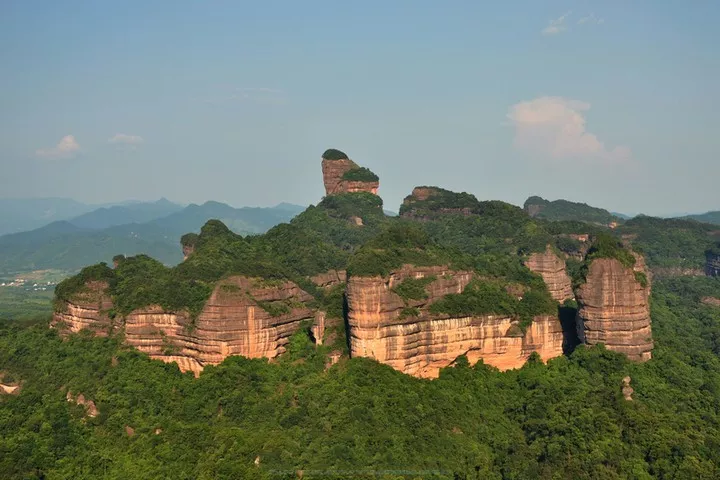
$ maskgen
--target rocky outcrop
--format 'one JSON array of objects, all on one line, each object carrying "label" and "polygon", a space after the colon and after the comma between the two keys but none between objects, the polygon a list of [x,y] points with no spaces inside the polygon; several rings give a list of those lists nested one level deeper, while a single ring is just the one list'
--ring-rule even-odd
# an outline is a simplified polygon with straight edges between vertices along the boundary
[{"label": "rocky outcrop", "polygon": [[414,188],[411,194],[404,199],[399,212],[400,216],[417,220],[429,220],[443,215],[447,215],[451,214],[468,216],[476,213],[479,205],[478,201],[473,195],[466,193],[460,193],[451,191],[437,187],[427,186],[419,186]]},{"label": "rocky outcrop", "polygon": [[712,297],[707,296],[709,297],[704,297],[700,300],[703,304],[712,306],[716,307],[720,307],[720,298]]},{"label": "rocky outcrop", "polygon": [[630,386],[631,380],[631,376],[627,376],[622,379],[623,384],[622,389],[622,393],[624,397],[624,399],[628,401],[632,401],[633,400],[632,395],[634,393],[634,389]]},{"label": "rocky outcrop", "polygon": [[379,182],[375,176],[373,180],[360,180],[346,179],[348,172],[360,169],[360,167],[343,153],[336,150],[332,151],[332,155],[329,154],[330,150],[323,155],[322,162],[323,181],[327,195],[332,195],[344,193],[361,192],[368,192],[376,195],[379,187]]},{"label": "rocky outcrop", "polygon": [[99,414],[99,410],[98,410],[94,401],[86,398],[83,394],[74,395],[69,390],[66,395],[67,402],[73,402],[81,406],[85,407],[86,415],[91,418],[97,417]]},{"label": "rocky outcrop", "polygon": [[[258,279],[237,276],[228,278],[218,283],[199,316],[193,320],[186,312],[167,312],[157,305],[135,310],[125,317],[123,325],[126,343],[148,354],[153,358],[168,362],[176,362],[182,371],[191,371],[197,375],[205,365],[218,364],[230,355],[240,355],[251,358],[267,357],[272,358],[284,352],[290,336],[300,328],[301,322],[312,323],[318,314],[304,304],[313,298],[292,282],[268,282]],[[96,332],[104,328],[99,322],[89,323],[86,319],[100,316],[96,310],[84,308],[82,317],[74,317],[70,309],[65,314],[56,314],[60,327],[60,317],[69,330],[74,332],[87,327]]]},{"label": "rocky outcrop", "polygon": [[716,249],[717,250],[711,250],[706,253],[706,261],[705,272],[707,276],[720,277],[720,250]]},{"label": "rocky outcrop", "polygon": [[75,333],[85,329],[93,331],[96,335],[105,336],[114,332],[117,324],[109,317],[112,306],[112,301],[107,291],[109,285],[105,282],[92,281],[88,283],[83,291],[74,297],[72,301],[63,305],[61,310],[55,312],[51,325],[66,333]]},{"label": "rocky outcrop", "polygon": [[[347,288],[351,355],[373,358],[407,374],[428,378],[437,377],[440,369],[451,365],[458,356],[465,355],[472,364],[480,360],[504,370],[521,367],[533,352],[537,352],[544,360],[562,355],[564,338],[559,320],[554,317],[537,317],[524,334],[520,329],[517,320],[509,317],[489,315],[457,318],[429,313],[428,306],[449,293],[460,293],[473,277],[472,272],[452,271],[445,267],[417,267],[405,266],[386,277],[350,277]],[[406,278],[422,278],[435,277],[426,287],[427,298],[420,300],[404,300],[392,290]]]},{"label": "rocky outcrop", "polygon": [[566,270],[565,261],[556,254],[549,244],[543,253],[533,253],[524,264],[532,271],[541,275],[553,299],[562,304],[566,300],[574,298],[571,282]]},{"label": "rocky outcrop", "polygon": [[[580,286],[575,293],[579,305],[578,316],[578,334],[581,341],[590,345],[602,343],[609,349],[627,355],[631,360],[642,361],[650,359],[653,346],[649,305],[650,286],[644,262],[637,261],[635,269],[626,267],[618,260],[613,258],[596,258],[590,264],[585,283]],[[645,275],[648,280],[645,286],[641,275]]]},{"label": "rocky outcrop", "polygon": [[339,284],[345,283],[347,279],[347,275],[345,270],[330,270],[324,273],[318,274],[310,278],[315,285],[324,289],[328,289],[333,287]]}]

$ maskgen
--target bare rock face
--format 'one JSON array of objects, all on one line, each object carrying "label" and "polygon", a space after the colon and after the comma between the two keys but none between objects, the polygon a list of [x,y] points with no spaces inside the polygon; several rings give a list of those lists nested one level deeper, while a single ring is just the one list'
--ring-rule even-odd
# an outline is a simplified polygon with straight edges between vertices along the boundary
[{"label": "bare rock face", "polygon": [[528,259],[525,264],[530,270],[542,276],[553,299],[562,304],[566,300],[574,298],[571,282],[566,270],[565,261],[557,256],[549,244],[544,253],[533,253]]},{"label": "bare rock face", "polygon": [[[205,365],[218,364],[230,355],[241,355],[251,358],[267,357],[272,358],[284,352],[290,336],[299,328],[302,321],[313,322],[317,314],[303,303],[313,298],[291,281],[269,282],[258,279],[236,276],[218,283],[198,318],[193,320],[184,312],[167,312],[158,306],[152,306],[133,311],[124,320],[125,342],[157,359],[167,362],[176,362],[182,371],[190,371],[198,375]],[[97,331],[85,318],[99,316],[98,312],[87,308],[81,311],[84,317],[75,317],[71,313],[55,314],[74,332],[87,327]]]},{"label": "bare rock face", "polygon": [[[360,168],[355,162],[348,158],[338,158],[338,156],[333,156],[333,158],[323,158],[322,162],[323,180],[326,191],[326,195],[332,195],[344,193],[361,192],[368,192],[376,195],[379,187],[379,181],[355,181],[342,179],[347,172]],[[345,156],[341,152],[335,151],[340,156]]]},{"label": "bare rock face", "polygon": [[345,283],[347,278],[346,270],[329,270],[328,272],[322,273],[311,277],[311,281],[316,285],[321,288],[328,289],[333,287],[339,284]]},{"label": "bare rock face", "polygon": [[[584,284],[575,292],[579,304],[578,317],[578,334],[581,340],[590,345],[603,343],[608,349],[623,353],[636,362],[650,360],[653,346],[649,306],[650,284],[642,285],[636,274],[647,272],[625,267],[620,261],[610,258],[600,258],[592,261]],[[636,268],[641,270],[644,264],[636,264]]]},{"label": "bare rock face", "polygon": [[707,276],[720,277],[720,253],[716,253],[715,251],[709,251],[706,255],[706,263],[705,272]]},{"label": "bare rock face", "polygon": [[69,390],[66,395],[67,402],[73,402],[77,404],[85,407],[87,416],[91,418],[97,417],[99,415],[99,411],[96,406],[93,400],[88,399],[87,400],[83,394],[74,395]]},{"label": "bare rock face", "polygon": [[[387,277],[350,277],[347,288],[351,355],[373,358],[402,372],[424,378],[437,378],[440,369],[451,365],[458,356],[465,354],[472,364],[479,360],[502,369],[518,368],[523,365],[532,352],[538,352],[544,360],[562,355],[563,333],[559,320],[553,317],[538,317],[523,335],[515,320],[508,317],[488,315],[476,317],[451,318],[447,316],[431,314],[426,307],[449,293],[460,293],[473,277],[472,272],[452,271],[443,266],[427,267],[405,266]],[[422,300],[411,300],[407,303],[391,289],[407,278],[421,278],[430,276],[436,279],[426,286],[427,298]],[[408,309],[415,309],[416,314],[408,314]]]},{"label": "bare rock face", "polygon": [[626,401],[631,401],[633,400],[632,395],[634,393],[634,389],[630,386],[631,380],[631,376],[627,376],[623,378],[623,380],[622,393]]},{"label": "bare rock face", "polygon": [[720,298],[710,297],[705,297],[701,299],[701,303],[708,305],[718,307],[720,307]]},{"label": "bare rock face", "polygon": [[107,293],[108,283],[94,281],[87,284],[84,292],[76,296],[73,302],[65,304],[62,311],[55,312],[50,326],[59,328],[60,332],[75,333],[85,329],[89,329],[99,336],[106,336],[114,332],[117,327],[108,314],[112,306],[112,300]]}]

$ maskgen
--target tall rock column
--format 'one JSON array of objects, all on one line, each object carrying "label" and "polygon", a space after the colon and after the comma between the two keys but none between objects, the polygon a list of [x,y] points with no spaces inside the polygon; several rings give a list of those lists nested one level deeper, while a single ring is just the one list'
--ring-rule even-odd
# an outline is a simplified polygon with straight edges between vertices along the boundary
[{"label": "tall rock column", "polygon": [[571,282],[566,270],[565,261],[557,256],[549,244],[544,253],[533,253],[526,262],[526,266],[532,271],[542,276],[553,299],[560,303],[573,298],[573,294]]},{"label": "tall rock column", "polygon": [[[625,266],[618,260],[613,258],[596,258],[590,264],[585,283],[578,288],[576,296],[579,305],[578,316],[578,333],[581,341],[589,345],[603,343],[608,349],[625,354],[630,359],[636,361],[645,361],[650,359],[653,346],[649,305],[650,288],[646,272],[641,272]],[[636,269],[645,263],[636,262]]]},{"label": "tall rock column", "polygon": [[[376,194],[379,187],[379,182],[376,176],[366,169],[363,169],[350,159],[343,152],[333,149],[329,149],[323,154],[322,161],[323,180],[326,191],[326,195],[332,195],[344,193],[365,192]],[[363,171],[361,175],[353,175],[351,174]]]}]

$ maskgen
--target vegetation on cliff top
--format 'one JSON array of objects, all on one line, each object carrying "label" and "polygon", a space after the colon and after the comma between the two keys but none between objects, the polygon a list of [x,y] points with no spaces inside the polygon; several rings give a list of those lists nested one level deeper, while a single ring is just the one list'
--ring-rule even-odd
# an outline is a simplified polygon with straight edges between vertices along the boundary
[{"label": "vegetation on cliff top", "polygon": [[456,211],[468,211],[475,214],[480,208],[480,203],[474,195],[465,192],[459,193],[437,187],[430,187],[424,186],[415,188],[426,189],[430,191],[428,198],[421,200],[412,195],[407,196],[400,207],[399,215],[411,215],[417,217],[422,217],[431,216],[435,214]]},{"label": "vegetation on cliff top", "polygon": [[367,168],[363,167],[359,167],[348,170],[342,175],[342,180],[348,181],[367,182],[371,183],[379,181],[379,177],[373,172]]},{"label": "vegetation on cliff top", "polygon": [[531,196],[525,201],[524,206],[525,210],[532,213],[536,217],[554,221],[572,220],[607,225],[614,223],[623,223],[623,219],[613,215],[608,211],[604,209],[590,206],[584,203],[574,202],[561,199],[553,201],[549,201],[538,196]]},{"label": "vegetation on cliff top", "polygon": [[348,159],[348,156],[343,152],[337,149],[331,148],[325,151],[322,155],[322,158],[329,160],[339,160]]},{"label": "vegetation on cliff top", "polygon": [[494,314],[512,316],[520,319],[520,326],[523,330],[532,323],[534,317],[540,315],[556,315],[558,311],[558,304],[553,300],[544,284],[540,287],[524,291],[521,298],[509,292],[508,286],[502,282],[495,280],[476,279],[466,286],[461,294],[449,294],[429,306],[432,313],[446,314],[453,317],[462,317]]}]

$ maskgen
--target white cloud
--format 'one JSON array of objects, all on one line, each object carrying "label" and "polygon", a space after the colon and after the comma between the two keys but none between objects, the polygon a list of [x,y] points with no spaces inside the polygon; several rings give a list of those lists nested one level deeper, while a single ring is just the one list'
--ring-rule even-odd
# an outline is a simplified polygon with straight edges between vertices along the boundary
[{"label": "white cloud", "polygon": [[554,20],[551,20],[547,26],[541,31],[541,34],[546,35],[555,35],[560,33],[566,30],[567,28],[565,24],[566,19],[571,15],[570,11],[566,12],[566,13]]},{"label": "white cloud", "polygon": [[583,113],[590,109],[590,103],[558,97],[545,96],[529,101],[517,103],[510,108],[507,117],[515,129],[514,145],[518,149],[528,151],[538,155],[560,160],[565,159],[579,159],[600,161],[608,163],[624,163],[632,159],[629,147],[619,146],[609,149],[592,133],[586,131],[586,121]]},{"label": "white cloud", "polygon": [[144,139],[140,136],[119,133],[108,139],[108,143],[117,144],[136,145],[140,144],[144,142]]},{"label": "white cloud", "polygon": [[591,14],[580,18],[577,22],[578,25],[589,24],[594,24],[599,25],[604,23],[604,19],[599,17],[594,14],[596,13],[591,13]]},{"label": "white cloud", "polygon": [[52,159],[58,159],[71,158],[80,151],[80,146],[73,135],[65,135],[56,146],[48,148],[44,148],[36,150],[36,155],[43,158]]}]

